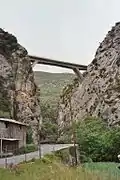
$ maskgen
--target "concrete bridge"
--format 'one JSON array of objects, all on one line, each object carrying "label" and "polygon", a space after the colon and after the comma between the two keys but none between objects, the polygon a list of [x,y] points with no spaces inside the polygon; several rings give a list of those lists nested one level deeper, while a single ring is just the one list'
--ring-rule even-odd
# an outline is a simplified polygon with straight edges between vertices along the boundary
[{"label": "concrete bridge", "polygon": [[82,72],[81,74],[80,69],[81,71],[85,71],[87,70],[87,66],[85,65],[83,65],[72,63],[62,61],[54,60],[52,59],[39,57],[35,56],[29,55],[29,57],[31,61],[32,67],[33,67],[37,64],[42,64],[47,65],[56,66],[64,68],[72,69],[77,76],[80,82],[81,82],[81,80],[83,79]]}]

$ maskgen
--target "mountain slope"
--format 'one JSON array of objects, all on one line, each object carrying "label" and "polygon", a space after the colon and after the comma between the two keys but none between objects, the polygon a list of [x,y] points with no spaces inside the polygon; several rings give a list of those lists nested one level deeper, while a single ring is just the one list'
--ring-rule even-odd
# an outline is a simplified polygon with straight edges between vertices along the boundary
[{"label": "mountain slope", "polygon": [[37,71],[35,72],[34,72],[36,84],[39,86],[40,90],[41,94],[40,92],[40,97],[43,102],[48,102],[55,103],[55,105],[58,101],[58,99],[63,88],[63,87],[72,82],[75,77],[75,75],[71,73],[52,73],[39,71],[39,72]]},{"label": "mountain slope", "polygon": [[[111,29],[113,30],[109,31],[107,35],[103,41],[100,45],[96,52],[95,57],[89,66],[88,65],[87,71],[82,83],[80,84],[78,88],[75,89],[75,91],[71,91],[71,96],[70,94],[71,101],[67,101],[66,94],[68,93],[64,93],[63,96],[60,101],[59,112],[59,116],[58,120],[60,128],[61,130],[67,123],[67,125],[71,123],[71,119],[69,118],[71,114],[71,110],[72,108],[72,119],[78,121],[83,119],[87,116],[94,116],[99,117],[106,121],[110,126],[120,124],[120,23],[116,23],[116,25]],[[73,107],[70,109],[69,107]]]},{"label": "mountain slope", "polygon": [[30,61],[28,55],[27,50],[19,44],[16,38],[12,35],[2,29],[0,29],[0,116],[3,117],[7,116],[8,117],[28,124],[31,125],[33,134],[33,139],[36,144],[37,142],[37,129],[39,121],[41,124],[41,115],[39,99],[38,95],[39,93],[36,85],[34,81],[34,76]]}]

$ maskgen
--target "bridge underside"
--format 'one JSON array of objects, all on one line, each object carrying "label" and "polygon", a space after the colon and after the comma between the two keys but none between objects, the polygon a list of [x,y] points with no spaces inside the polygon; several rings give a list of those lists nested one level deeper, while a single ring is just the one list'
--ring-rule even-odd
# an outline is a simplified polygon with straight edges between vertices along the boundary
[{"label": "bridge underside", "polygon": [[32,68],[33,67],[37,64],[41,64],[46,65],[56,66],[64,68],[72,69],[77,76],[80,82],[82,81],[83,77],[81,72],[80,73],[80,69],[82,71],[86,71],[87,70],[87,66],[85,65],[83,65],[72,63],[61,61],[53,60],[51,59],[38,57],[29,55],[30,60],[32,64]]}]

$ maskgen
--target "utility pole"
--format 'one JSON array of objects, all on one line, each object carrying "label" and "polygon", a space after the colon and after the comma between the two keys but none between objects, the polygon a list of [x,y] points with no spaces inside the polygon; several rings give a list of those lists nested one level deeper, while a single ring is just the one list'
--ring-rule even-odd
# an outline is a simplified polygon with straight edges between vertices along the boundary
[{"label": "utility pole", "polygon": [[39,138],[39,144],[38,142],[39,146],[39,157],[41,160],[41,133],[39,129],[39,136],[38,140]]},{"label": "utility pole", "polygon": [[76,167],[78,163],[77,160],[77,156],[76,143],[76,132],[74,122],[73,123],[73,139],[74,147],[75,161],[75,165]]},{"label": "utility pole", "polygon": [[1,152],[1,159],[2,157],[2,148],[3,150],[2,145],[2,131],[1,133],[1,149],[0,154]]},{"label": "utility pole", "polygon": [[39,157],[41,160],[41,126],[39,121],[38,128],[38,147]]},{"label": "utility pole", "polygon": [[76,145],[76,135],[75,124],[73,120],[73,114],[71,102],[71,96],[69,97],[70,111],[70,117],[72,124],[73,138],[74,149],[75,161],[75,166],[77,166],[78,162],[77,163],[77,158]]}]

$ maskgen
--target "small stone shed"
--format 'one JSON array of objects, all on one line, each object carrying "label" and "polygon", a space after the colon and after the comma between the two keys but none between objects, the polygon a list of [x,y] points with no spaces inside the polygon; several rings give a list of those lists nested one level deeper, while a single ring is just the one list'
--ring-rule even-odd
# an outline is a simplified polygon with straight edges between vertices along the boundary
[{"label": "small stone shed", "polygon": [[26,144],[26,137],[27,125],[21,122],[11,119],[0,118],[0,151],[1,155],[3,153],[10,153],[14,152],[20,148],[21,147],[25,146]]}]

